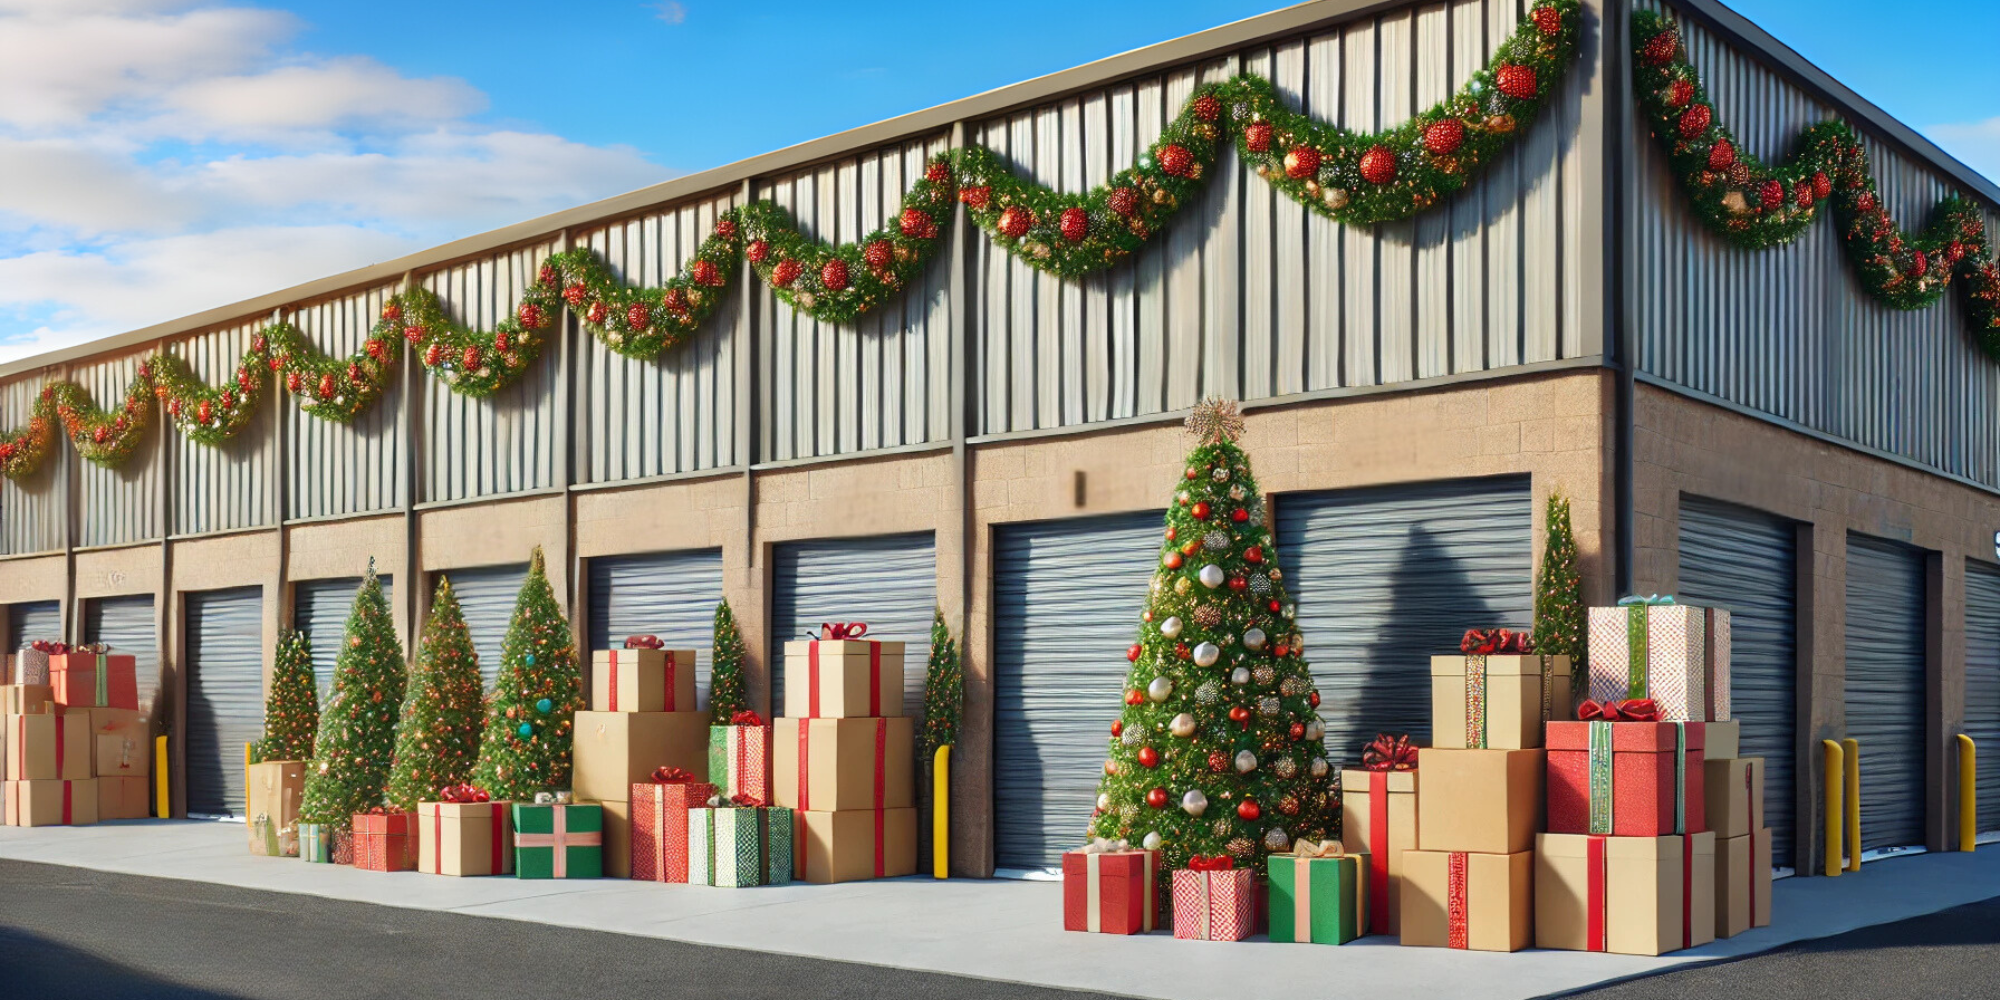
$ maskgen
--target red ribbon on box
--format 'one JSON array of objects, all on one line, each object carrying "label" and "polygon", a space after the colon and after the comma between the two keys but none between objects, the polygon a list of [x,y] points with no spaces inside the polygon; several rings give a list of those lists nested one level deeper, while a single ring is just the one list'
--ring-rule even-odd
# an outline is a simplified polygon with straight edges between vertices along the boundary
[{"label": "red ribbon on box", "polygon": [[1447,905],[1448,927],[1448,947],[1461,950],[1469,948],[1469,907],[1468,903],[1469,887],[1469,860],[1467,854],[1462,852],[1451,852],[1448,858],[1448,886]]},{"label": "red ribbon on box", "polygon": [[1379,934],[1389,934],[1389,894],[1388,803],[1387,770],[1371,769],[1369,773],[1369,816],[1371,836],[1377,846],[1369,852],[1370,862],[1368,888],[1370,895],[1369,910],[1373,932]]},{"label": "red ribbon on box", "polygon": [[1461,652],[1470,655],[1516,654],[1527,655],[1535,652],[1532,636],[1527,633],[1504,628],[1484,629],[1475,628],[1467,630],[1461,640]]},{"label": "red ribbon on box", "polygon": [[825,640],[838,640],[859,639],[867,633],[869,626],[864,622],[840,622],[822,623],[820,639]]},{"label": "red ribbon on box", "polygon": [[768,806],[767,802],[757,796],[744,793],[739,793],[730,797],[728,801],[729,806],[739,808],[764,808]]},{"label": "red ribbon on box", "polygon": [[[814,640],[809,644],[808,653],[809,681],[809,718],[820,718],[820,677],[819,644],[820,640]],[[881,716],[881,647],[879,643],[870,645],[870,674],[869,683],[870,717]],[[837,627],[842,629],[858,627],[858,631],[852,631],[833,635],[832,639],[856,639],[868,629],[865,623],[837,623]],[[823,626],[824,630],[836,626]]]},{"label": "red ribbon on box", "polygon": [[741,727],[760,727],[766,724],[759,714],[752,710],[745,709],[734,712],[730,719],[730,725]]},{"label": "red ribbon on box", "polygon": [[468,783],[461,783],[445,787],[440,793],[441,802],[457,804],[480,803],[490,801],[490,796],[488,792]]},{"label": "red ribbon on box", "polygon": [[1234,868],[1233,859],[1225,855],[1207,856],[1197,854],[1191,857],[1187,864],[1187,869],[1195,871],[1227,871]]},{"label": "red ribbon on box", "polygon": [[669,766],[662,766],[655,769],[651,774],[650,779],[653,783],[662,784],[684,784],[696,780],[696,776],[681,768]]},{"label": "red ribbon on box", "polygon": [[873,779],[875,877],[880,878],[886,875],[885,840],[886,812],[886,719],[879,717],[876,721],[876,730]]},{"label": "red ribbon on box", "polygon": [[624,649],[645,649],[658,650],[664,648],[664,641],[653,634],[628,636],[624,641]]},{"label": "red ribbon on box", "polygon": [[[1586,898],[1586,951],[1607,951],[1608,927],[1608,867],[1605,836],[1591,835],[1586,842],[1587,889]],[[1692,838],[1684,838],[1690,843]]]},{"label": "red ribbon on box", "polygon": [[61,819],[62,825],[71,825],[73,820],[72,811],[72,782],[68,780],[63,781],[62,815]]},{"label": "red ribbon on box", "polygon": [[1578,706],[1577,714],[1580,721],[1630,722],[1653,722],[1659,720],[1659,711],[1655,702],[1647,698],[1605,701],[1601,703],[1587,698]]},{"label": "red ribbon on box", "polygon": [[1410,741],[1407,735],[1393,736],[1380,734],[1364,748],[1360,769],[1371,771],[1411,771],[1416,769],[1418,758],[1417,748]]}]

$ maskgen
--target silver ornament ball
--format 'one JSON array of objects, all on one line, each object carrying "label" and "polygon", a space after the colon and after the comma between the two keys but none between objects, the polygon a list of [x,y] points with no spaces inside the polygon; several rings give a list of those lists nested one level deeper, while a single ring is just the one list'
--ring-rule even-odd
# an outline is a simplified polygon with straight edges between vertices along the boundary
[{"label": "silver ornament ball", "polygon": [[1252,651],[1257,651],[1263,649],[1267,641],[1267,634],[1260,628],[1252,627],[1244,632],[1242,639],[1244,647]]},{"label": "silver ornament ball", "polygon": [[1172,695],[1173,683],[1168,677],[1156,677],[1149,684],[1147,688],[1147,697],[1154,702],[1163,702]]},{"label": "silver ornament ball", "polygon": [[1212,643],[1204,642],[1197,645],[1193,651],[1193,660],[1198,666],[1205,667],[1213,666],[1218,660],[1220,655],[1220,648]]},{"label": "silver ornament ball", "polygon": [[1219,588],[1223,585],[1226,579],[1225,571],[1218,565],[1211,563],[1203,566],[1199,572],[1199,580],[1205,586],[1211,589]]},{"label": "silver ornament ball", "polygon": [[1181,797],[1181,808],[1191,816],[1198,817],[1202,815],[1208,806],[1208,801],[1205,795],[1198,789],[1190,789]]},{"label": "silver ornament ball", "polygon": [[1305,726],[1305,738],[1310,741],[1318,741],[1322,739],[1325,733],[1324,724],[1316,718]]},{"label": "silver ornament ball", "polygon": [[1241,750],[1234,756],[1234,766],[1237,772],[1246,774],[1256,769],[1258,762],[1256,756],[1250,750]]},{"label": "silver ornament ball", "polygon": [[1230,677],[1231,683],[1240,686],[1249,684],[1251,680],[1251,672],[1249,668],[1240,666],[1233,669]]},{"label": "silver ornament ball", "polygon": [[1188,713],[1179,713],[1169,722],[1169,730],[1173,736],[1181,738],[1191,738],[1196,732],[1197,724],[1193,716]]},{"label": "silver ornament ball", "polygon": [[1325,758],[1321,757],[1314,757],[1309,766],[1309,772],[1315,778],[1321,778],[1325,776],[1329,766]]},{"label": "silver ornament ball", "polygon": [[1141,842],[1143,848],[1149,850],[1158,850],[1163,842],[1163,839],[1157,831],[1146,833]]},{"label": "silver ornament ball", "polygon": [[1104,793],[1100,793],[1097,798],[1097,809],[1101,811],[1110,809],[1111,801],[1109,795]]},{"label": "silver ornament ball", "polygon": [[1183,630],[1183,623],[1181,618],[1177,616],[1170,616],[1160,624],[1160,633],[1166,638],[1177,638]]},{"label": "silver ornament ball", "polygon": [[1288,849],[1291,840],[1283,828],[1273,827],[1265,834],[1264,841],[1265,847],[1272,852],[1280,852]]}]

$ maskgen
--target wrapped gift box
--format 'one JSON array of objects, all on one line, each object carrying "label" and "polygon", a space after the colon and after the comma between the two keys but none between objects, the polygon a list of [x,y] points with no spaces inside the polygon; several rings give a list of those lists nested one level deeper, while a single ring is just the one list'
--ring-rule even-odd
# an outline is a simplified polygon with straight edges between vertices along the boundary
[{"label": "wrapped gift box", "polygon": [[15,670],[11,679],[13,684],[29,686],[47,686],[51,684],[51,659],[58,649],[67,652],[67,646],[59,643],[39,642],[20,649],[15,658]]},{"label": "wrapped gift box", "polygon": [[1714,941],[1713,901],[1715,837],[1707,832],[1687,836],[1633,837],[1545,834],[1537,839],[1535,888],[1536,946],[1545,948],[1653,956]]},{"label": "wrapped gift box", "polygon": [[659,712],[624,712],[582,711],[575,713],[573,786],[575,798],[584,801],[625,801],[632,784],[645,782],[656,768],[664,766],[680,768],[694,774],[707,774],[708,713],[701,711]]},{"label": "wrapped gift box", "polygon": [[794,880],[824,884],[915,874],[916,866],[917,825],[915,808],[890,808],[837,811],[796,811]]},{"label": "wrapped gift box", "polygon": [[730,725],[712,725],[709,731],[708,780],[722,797],[748,796],[765,802],[774,801],[772,785],[772,762],[773,728],[754,714],[745,712],[738,715],[740,723],[733,719]]},{"label": "wrapped gift box", "polygon": [[1771,922],[1772,852],[1771,829],[1761,828],[1742,836],[1717,840],[1714,871],[1715,934],[1723,938],[1732,937],[1753,927],[1768,926]]},{"label": "wrapped gift box", "polygon": [[504,801],[449,802],[420,802],[417,811],[417,870],[431,874],[453,876],[483,876],[512,874],[515,849],[513,833],[511,802]]},{"label": "wrapped gift box", "polygon": [[1423,782],[1416,795],[1418,847],[1425,851],[1513,854],[1531,850],[1541,823],[1546,759],[1544,750],[1454,750],[1422,749],[1419,756]]},{"label": "wrapped gift box", "polygon": [[1413,771],[1344,770],[1340,772],[1342,799],[1342,831],[1346,843],[1368,859],[1370,867],[1368,878],[1370,933],[1392,935],[1399,933],[1404,854],[1417,848],[1419,827],[1416,800],[1419,776]]},{"label": "wrapped gift box", "polygon": [[88,717],[50,714],[11,715],[8,722],[12,744],[8,749],[6,779],[11,780],[80,780],[92,777],[91,753],[93,749]]},{"label": "wrapped gift box", "polygon": [[[673,883],[689,883],[690,833],[689,812],[705,805],[716,793],[716,786],[676,775],[662,775],[654,781],[630,785],[629,849],[628,853],[629,877],[639,880]],[[784,866],[790,870],[789,852]]]},{"label": "wrapped gift box", "polygon": [[594,651],[590,708],[602,712],[691,712],[696,709],[694,651],[635,648]]},{"label": "wrapped gift box", "polygon": [[1570,717],[1570,661],[1568,656],[1472,654],[1431,657],[1431,690],[1433,746],[1442,749],[1530,749],[1542,746],[1544,723]]},{"label": "wrapped gift box", "polygon": [[27,827],[65,825],[74,826],[89,825],[97,822],[98,793],[96,780],[27,779],[4,781],[4,824]]},{"label": "wrapped gift box", "polygon": [[898,717],[904,716],[904,643],[849,639],[845,640],[796,640],[785,643],[784,702],[786,712],[793,718],[853,718]]},{"label": "wrapped gift box", "polygon": [[8,715],[31,714],[53,714],[54,688],[46,684],[14,684],[0,687],[0,712]]},{"label": "wrapped gift box", "polygon": [[1764,794],[1765,760],[1760,757],[1704,760],[1705,821],[1720,839],[1741,837],[1761,828],[1764,821]]},{"label": "wrapped gift box", "polygon": [[722,806],[690,809],[686,826],[688,846],[687,881],[693,884],[728,887],[789,884],[792,880],[795,822],[793,811],[784,807]]},{"label": "wrapped gift box", "polygon": [[138,707],[135,656],[112,653],[70,652],[49,657],[50,677],[56,703],[70,708],[85,707],[106,707],[137,711]]},{"label": "wrapped gift box", "polygon": [[1511,854],[1417,851],[1407,852],[1404,861],[1401,943],[1405,945],[1502,952],[1518,951],[1532,944],[1533,850]]},{"label": "wrapped gift box", "polygon": [[591,803],[512,803],[516,857],[515,872],[518,878],[557,879],[599,878],[603,873],[604,831],[604,812],[601,806]]},{"label": "wrapped gift box", "polygon": [[1062,860],[1064,930],[1126,935],[1148,932],[1154,928],[1157,911],[1158,852],[1132,848],[1125,841],[1098,840],[1085,847],[1064,852]]},{"label": "wrapped gift box", "polygon": [[355,814],[352,819],[354,866],[366,870],[387,872],[417,869],[418,847],[414,840],[417,824],[414,814],[397,811],[386,811]]},{"label": "wrapped gift box", "polygon": [[1340,854],[1338,841],[1321,845],[1301,840],[1290,855],[1272,855],[1267,858],[1269,890],[1269,940],[1276,942],[1343,944],[1366,933],[1368,893],[1367,884],[1369,860],[1365,855]]},{"label": "wrapped gift box", "polygon": [[92,779],[97,787],[97,816],[100,821],[149,818],[150,813],[149,782],[143,777],[99,777]]},{"label": "wrapped gift box", "polygon": [[913,760],[913,722],[907,718],[781,718],[776,721],[773,764],[773,788],[776,804],[802,810],[835,811],[914,807]]},{"label": "wrapped gift box", "polygon": [[100,777],[148,777],[152,753],[150,720],[145,714],[135,710],[95,707],[82,712],[70,711],[65,714],[72,719],[86,714],[93,737],[93,774]]},{"label": "wrapped gift box", "polygon": [[303,761],[267,761],[248,765],[246,777],[246,814],[248,818],[250,854],[254,855],[292,857],[300,855],[298,811],[303,795],[304,771],[307,763]]},{"label": "wrapped gift box", "polygon": [[1699,723],[1616,722],[1552,722],[1548,728],[1548,831],[1554,833],[1652,837],[1705,830],[1704,726]]},{"label": "wrapped gift box", "polygon": [[1600,702],[1649,697],[1658,705],[1663,721],[1727,721],[1729,717],[1729,614],[1726,610],[1677,604],[1627,604],[1589,609],[1588,654],[1589,697]]},{"label": "wrapped gift box", "polygon": [[346,827],[329,824],[318,824],[301,821],[298,825],[299,853],[301,859],[310,863],[329,863],[339,865],[352,865],[354,858],[353,832]]},{"label": "wrapped gift box", "polygon": [[1228,941],[1241,941],[1255,932],[1255,877],[1248,869],[1229,868],[1222,870],[1177,869],[1171,873],[1174,937],[1178,939]]}]

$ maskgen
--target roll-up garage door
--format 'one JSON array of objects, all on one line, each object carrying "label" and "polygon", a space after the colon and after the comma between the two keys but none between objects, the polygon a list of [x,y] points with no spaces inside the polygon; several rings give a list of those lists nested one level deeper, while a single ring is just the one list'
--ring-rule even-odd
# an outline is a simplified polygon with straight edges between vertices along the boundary
[{"label": "roll-up garage door", "polygon": [[187,811],[190,815],[244,816],[244,744],[261,738],[263,717],[262,650],[262,590],[253,587],[187,594],[186,611],[186,647],[188,670],[186,749]]},{"label": "roll-up garage door", "polygon": [[1966,675],[1963,731],[1974,740],[1977,748],[1977,799],[1978,829],[1981,833],[2000,830],[2000,568],[1984,563],[1968,560],[1966,569],[1965,628]]},{"label": "roll-up garage door", "polygon": [[1275,502],[1280,556],[1313,676],[1323,699],[1319,711],[1326,725],[1328,754],[1338,766],[1355,766],[1363,745],[1378,732],[1407,733],[1421,743],[1430,736],[1429,656],[1456,651],[1465,629],[1477,626],[1529,627],[1532,623],[1532,498],[1526,476],[1284,495]]},{"label": "roll-up garage door", "polygon": [[142,709],[151,713],[161,688],[154,598],[150,595],[89,599],[85,604],[84,641],[107,643],[114,652],[134,656],[139,700]]},{"label": "roll-up garage door", "polygon": [[712,660],[714,612],[722,597],[723,575],[720,549],[690,551],[591,558],[588,567],[589,596],[587,637],[588,651],[580,660],[588,671],[596,650],[616,648],[631,634],[657,635],[669,649],[695,649],[697,704],[706,709]]},{"label": "roll-up garage door", "polygon": [[454,594],[460,605],[477,653],[484,686],[488,692],[493,691],[500,667],[504,639],[528,568],[525,563],[506,566],[450,570],[432,574],[433,593],[438,575],[449,578]]},{"label": "roll-up garage door", "polygon": [[1060,867],[1062,852],[1085,841],[1112,721],[1119,717],[1125,679],[1131,666],[1125,650],[1135,640],[1162,542],[1162,511],[1005,526],[996,532],[993,611],[997,641],[993,655],[995,698],[993,788],[997,867],[1004,869],[1051,869]]},{"label": "roll-up garage door", "polygon": [[1862,849],[1866,850],[1923,845],[1925,765],[1926,617],[1924,558],[1922,551],[1887,541],[1850,533],[1847,547],[1845,704],[1848,736],[1860,742]]},{"label": "roll-up garage door", "polygon": [[61,626],[60,605],[59,601],[38,601],[12,604],[9,608],[9,620],[7,652],[15,652],[32,641],[41,640],[59,641],[64,639]]},{"label": "roll-up garage door", "polygon": [[1692,604],[1728,609],[1731,614],[1731,717],[1740,723],[1742,756],[1762,757],[1766,763],[1765,814],[1773,835],[1773,865],[1791,868],[1795,805],[1796,721],[1796,587],[1795,524],[1757,511],[1698,498],[1683,498],[1680,510],[1679,597]]},{"label": "roll-up garage door", "polygon": [[927,533],[781,544],[775,548],[773,563],[774,581],[770,641],[773,715],[783,716],[783,643],[831,621],[865,621],[869,626],[867,638],[905,642],[905,715],[920,717],[931,626],[937,601],[934,539]]},{"label": "roll-up garage door", "polygon": [[[331,691],[339,652],[345,635],[346,623],[363,580],[360,576],[299,581],[294,586],[293,628],[308,635],[311,645],[313,666],[321,701],[325,702]],[[388,575],[378,575],[385,596],[393,610],[392,578]],[[406,656],[415,652],[406,649]]]}]

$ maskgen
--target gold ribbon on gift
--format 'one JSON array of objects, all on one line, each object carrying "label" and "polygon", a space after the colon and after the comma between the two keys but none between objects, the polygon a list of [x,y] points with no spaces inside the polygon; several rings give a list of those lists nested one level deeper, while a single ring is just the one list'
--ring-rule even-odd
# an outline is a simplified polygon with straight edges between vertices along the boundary
[{"label": "gold ribbon on gift", "polygon": [[1316,841],[1301,839],[1294,842],[1292,856],[1308,863],[1297,867],[1293,876],[1295,940],[1303,943],[1312,941],[1312,895],[1309,862],[1313,860],[1354,857],[1356,908],[1354,929],[1357,937],[1365,933],[1368,926],[1368,893],[1367,889],[1368,865],[1362,862],[1360,855],[1348,855],[1341,840]]}]

